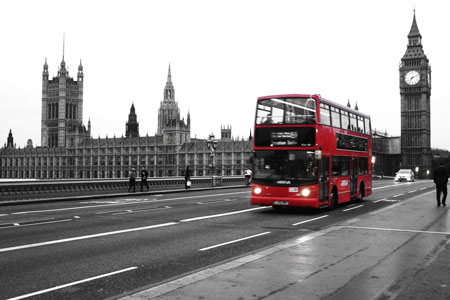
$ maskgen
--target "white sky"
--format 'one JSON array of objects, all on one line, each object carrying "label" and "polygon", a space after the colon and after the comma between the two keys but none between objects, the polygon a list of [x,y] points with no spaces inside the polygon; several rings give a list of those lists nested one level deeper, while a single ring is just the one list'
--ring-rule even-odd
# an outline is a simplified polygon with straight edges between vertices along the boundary
[{"label": "white sky", "polygon": [[415,7],[418,26],[423,39],[424,50],[430,61],[432,72],[431,118],[431,147],[450,149],[449,127],[450,89],[448,71],[450,67],[450,17],[450,0],[383,0],[379,1],[341,0],[212,1],[182,0],[132,1],[0,1],[0,66],[0,145],[5,144],[10,128],[18,147],[23,147],[30,137],[35,145],[40,145],[42,78],[43,63],[47,57],[50,79],[57,75],[62,56],[63,36],[65,32],[65,60],[71,77],[75,77],[81,58],[84,69],[84,125],[91,118],[93,137],[123,136],[132,101],[135,105],[141,134],[155,135],[157,127],[157,112],[163,97],[169,62],[178,103],[183,118],[191,111],[191,137],[206,138],[212,130],[219,137],[221,125],[231,125],[233,137],[248,137],[254,121],[255,101],[258,96],[291,93],[317,93],[344,106],[349,98],[352,105],[357,101],[360,111],[372,115],[372,127],[396,135],[400,134],[399,62],[406,50],[407,36],[411,27]]}]

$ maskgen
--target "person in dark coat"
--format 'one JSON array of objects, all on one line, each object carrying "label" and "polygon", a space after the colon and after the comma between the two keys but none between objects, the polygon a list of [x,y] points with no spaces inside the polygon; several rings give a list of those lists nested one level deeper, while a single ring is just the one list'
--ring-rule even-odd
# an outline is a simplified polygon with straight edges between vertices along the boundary
[{"label": "person in dark coat", "polygon": [[140,191],[143,192],[143,186],[146,186],[147,190],[148,192],[149,190],[149,184],[147,180],[148,174],[148,172],[144,169],[146,168],[142,168],[140,173],[141,177]]},{"label": "person in dark coat", "polygon": [[446,203],[447,191],[448,174],[445,168],[444,169],[443,162],[439,163],[439,167],[434,170],[433,177],[434,183],[436,184],[437,206],[440,206],[441,202],[440,196],[442,191],[443,194],[442,203],[445,207]]},{"label": "person in dark coat", "polygon": [[188,186],[188,181],[190,181],[190,169],[188,165],[185,171],[185,188],[186,190],[190,188],[190,186]]},{"label": "person in dark coat", "polygon": [[128,192],[132,191],[131,190],[131,188],[133,188],[133,192],[135,192],[135,188],[136,174],[135,169],[133,168],[130,173],[129,176],[129,183]]}]

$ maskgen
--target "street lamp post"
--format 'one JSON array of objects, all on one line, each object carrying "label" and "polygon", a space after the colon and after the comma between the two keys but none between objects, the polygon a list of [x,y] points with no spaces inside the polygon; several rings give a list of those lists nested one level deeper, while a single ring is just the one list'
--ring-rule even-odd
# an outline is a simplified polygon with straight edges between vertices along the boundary
[{"label": "street lamp post", "polygon": [[210,155],[212,159],[212,184],[214,187],[215,163],[215,159],[214,161],[215,154],[215,150],[217,147],[217,142],[213,133],[212,132],[209,136],[208,140],[206,141],[207,143],[207,147],[208,147],[210,151]]}]

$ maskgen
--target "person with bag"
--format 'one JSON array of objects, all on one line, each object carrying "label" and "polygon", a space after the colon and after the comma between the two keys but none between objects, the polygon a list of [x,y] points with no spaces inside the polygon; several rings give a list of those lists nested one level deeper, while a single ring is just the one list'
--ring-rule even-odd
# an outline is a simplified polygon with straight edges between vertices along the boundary
[{"label": "person with bag", "polygon": [[131,188],[133,188],[133,192],[135,192],[135,187],[136,175],[135,170],[133,167],[129,175],[129,183],[128,192],[132,191],[131,190]]},{"label": "person with bag", "polygon": [[190,169],[188,165],[185,171],[185,190],[190,189],[191,185],[190,174]]},{"label": "person with bag", "polygon": [[447,190],[448,174],[445,168],[444,167],[442,162],[439,162],[439,167],[434,170],[433,175],[433,179],[436,186],[437,206],[441,206],[441,200],[440,198],[441,192],[443,193],[442,204],[444,207],[446,204]]},{"label": "person with bag", "polygon": [[143,192],[143,186],[145,185],[147,189],[148,192],[149,190],[149,184],[147,180],[148,174],[148,172],[144,169],[146,168],[142,168],[141,171],[141,178],[140,191]]}]

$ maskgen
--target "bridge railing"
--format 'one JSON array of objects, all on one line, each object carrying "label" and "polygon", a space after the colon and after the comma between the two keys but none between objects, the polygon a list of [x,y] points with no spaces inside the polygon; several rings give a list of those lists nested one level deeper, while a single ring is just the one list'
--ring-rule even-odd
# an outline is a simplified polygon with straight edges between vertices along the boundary
[{"label": "bridge railing", "polygon": [[[0,182],[0,200],[23,199],[40,198],[60,196],[99,194],[122,193],[128,192],[129,179],[88,179],[78,180],[45,180]],[[245,185],[245,181],[243,176],[232,176],[228,177],[215,177],[214,179],[211,177],[191,177],[192,189],[199,188],[211,187],[214,182],[214,186],[222,186]],[[172,177],[168,178],[149,178],[148,181],[150,191],[178,189],[185,187],[185,180],[181,177]],[[136,179],[136,192],[140,191],[141,185],[140,178]],[[148,191],[144,185],[143,192]]]}]

